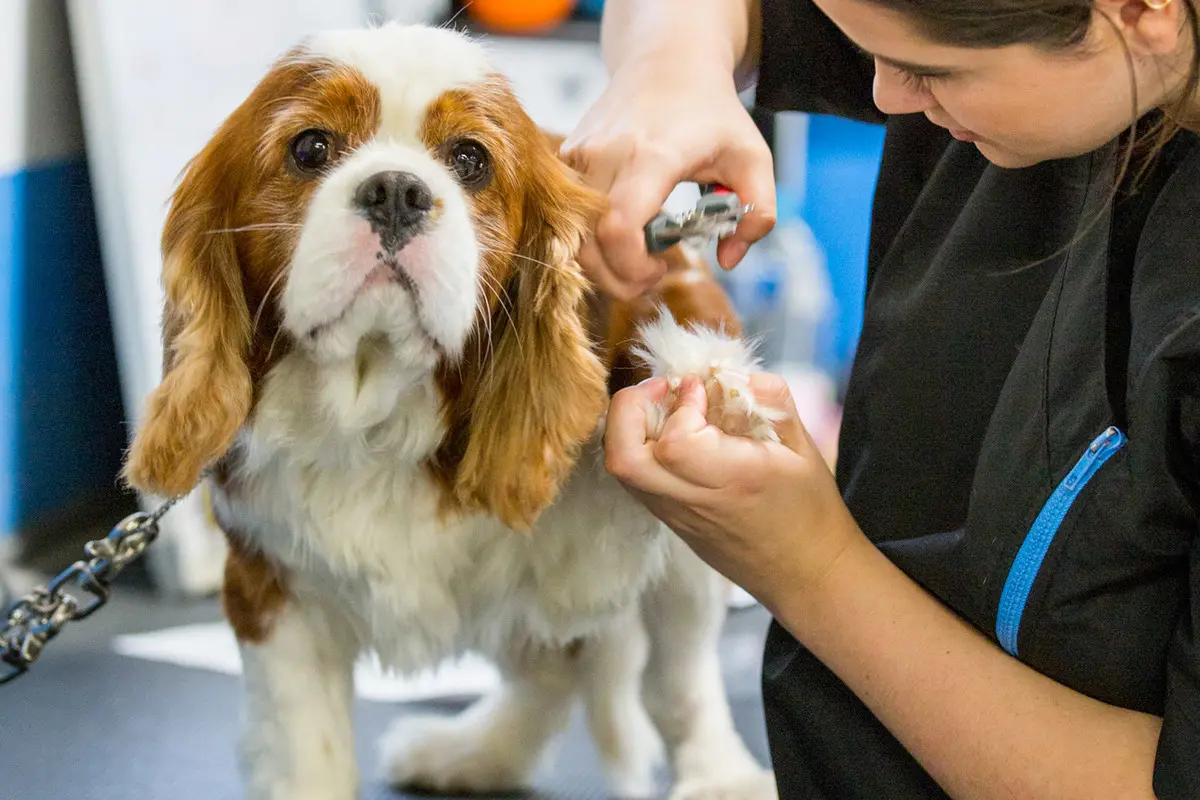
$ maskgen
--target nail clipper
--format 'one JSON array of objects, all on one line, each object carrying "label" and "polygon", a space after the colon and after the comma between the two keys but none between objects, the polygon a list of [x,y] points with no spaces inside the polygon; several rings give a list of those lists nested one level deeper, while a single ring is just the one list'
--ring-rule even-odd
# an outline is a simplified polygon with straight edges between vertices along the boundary
[{"label": "nail clipper", "polygon": [[672,215],[662,211],[644,227],[647,251],[652,254],[660,253],[683,241],[693,244],[703,244],[732,233],[744,215],[753,209],[752,205],[743,206],[738,196],[727,187],[717,184],[705,184],[700,187],[701,195],[694,209],[681,215]]}]

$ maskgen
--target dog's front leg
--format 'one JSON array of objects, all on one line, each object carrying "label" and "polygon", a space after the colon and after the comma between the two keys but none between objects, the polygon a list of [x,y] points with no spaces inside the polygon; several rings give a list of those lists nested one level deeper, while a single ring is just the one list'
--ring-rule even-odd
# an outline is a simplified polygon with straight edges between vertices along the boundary
[{"label": "dog's front leg", "polygon": [[248,800],[353,800],[357,795],[360,779],[355,757],[352,723],[353,667],[358,648],[348,627],[338,623],[334,615],[312,603],[289,600],[258,642],[243,641],[241,647],[247,694],[245,728],[241,756]]},{"label": "dog's front leg", "polygon": [[680,539],[672,541],[672,554],[666,576],[648,592],[643,603],[643,614],[652,645],[644,676],[643,693],[646,705],[670,752],[676,783],[670,800],[774,800],[778,797],[773,773],[759,765],[735,727],[720,664],[719,638],[725,618],[729,587],[722,577],[698,558]]}]

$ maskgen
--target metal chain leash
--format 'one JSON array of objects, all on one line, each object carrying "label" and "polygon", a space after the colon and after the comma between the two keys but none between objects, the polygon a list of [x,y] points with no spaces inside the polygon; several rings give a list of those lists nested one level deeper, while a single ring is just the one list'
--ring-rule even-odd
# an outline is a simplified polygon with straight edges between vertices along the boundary
[{"label": "metal chain leash", "polygon": [[[164,502],[151,512],[136,512],[118,523],[105,538],[88,542],[84,549],[89,559],[77,561],[44,586],[38,587],[10,606],[6,623],[0,631],[0,686],[24,674],[42,653],[47,643],[60,633],[69,622],[85,619],[107,603],[112,582],[125,567],[142,556],[159,534],[158,521],[184,497],[178,496]],[[70,593],[68,589],[77,589],[78,593]]]}]

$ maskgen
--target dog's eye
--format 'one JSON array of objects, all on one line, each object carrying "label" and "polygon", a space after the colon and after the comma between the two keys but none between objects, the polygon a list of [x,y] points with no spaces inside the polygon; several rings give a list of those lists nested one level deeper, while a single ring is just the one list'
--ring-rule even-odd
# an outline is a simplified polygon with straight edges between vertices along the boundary
[{"label": "dog's eye", "polygon": [[297,169],[304,173],[313,173],[318,171],[326,165],[332,157],[334,147],[331,134],[326,131],[317,129],[309,129],[296,136],[292,141],[289,148],[292,161]]},{"label": "dog's eye", "polygon": [[450,164],[462,184],[468,187],[477,188],[483,185],[490,175],[490,162],[488,154],[484,147],[477,142],[469,140],[464,140],[454,144],[449,153]]}]

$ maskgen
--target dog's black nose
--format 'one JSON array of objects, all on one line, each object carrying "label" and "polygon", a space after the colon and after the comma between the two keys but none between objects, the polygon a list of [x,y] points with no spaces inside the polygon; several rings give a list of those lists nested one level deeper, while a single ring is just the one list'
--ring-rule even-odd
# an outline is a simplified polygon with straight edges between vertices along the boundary
[{"label": "dog's black nose", "polygon": [[435,202],[428,185],[412,173],[399,171],[387,171],[374,174],[363,182],[355,192],[354,201],[356,208],[370,223],[374,231],[380,236],[383,246],[392,253],[398,250],[419,231]]}]

